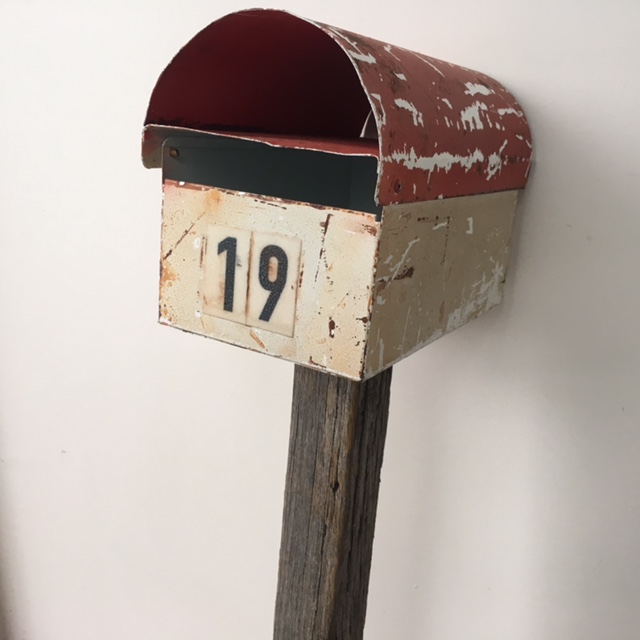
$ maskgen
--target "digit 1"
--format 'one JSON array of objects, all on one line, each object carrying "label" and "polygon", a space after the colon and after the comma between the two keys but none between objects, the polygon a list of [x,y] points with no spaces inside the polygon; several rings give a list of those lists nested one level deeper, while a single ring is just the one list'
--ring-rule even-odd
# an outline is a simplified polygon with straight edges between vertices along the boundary
[{"label": "digit 1", "polygon": [[237,239],[233,237],[227,237],[218,244],[218,255],[227,251],[225,271],[224,299],[223,310],[233,312],[235,281],[235,275],[237,248]]},{"label": "digit 1", "polygon": [[[259,268],[259,281],[261,286],[266,290],[271,292],[260,315],[259,319],[263,321],[269,321],[277,303],[285,287],[287,279],[288,263],[287,255],[283,249],[276,245],[267,245],[263,249],[260,255]],[[277,270],[275,280],[269,279],[269,270],[270,262],[273,257],[277,260]]]}]

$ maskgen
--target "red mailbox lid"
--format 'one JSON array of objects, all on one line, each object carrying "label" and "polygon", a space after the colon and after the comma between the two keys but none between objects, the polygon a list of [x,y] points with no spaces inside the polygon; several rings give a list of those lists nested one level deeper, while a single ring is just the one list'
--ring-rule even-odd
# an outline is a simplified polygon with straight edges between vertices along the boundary
[{"label": "red mailbox lid", "polygon": [[160,148],[165,138],[180,133],[228,135],[284,147],[310,149],[332,153],[378,157],[377,204],[388,205],[524,188],[531,160],[531,135],[522,107],[501,84],[484,74],[279,10],[249,10],[231,14],[211,23],[182,48],[162,73],[151,95],[143,136],[143,161],[147,167],[160,166]]}]

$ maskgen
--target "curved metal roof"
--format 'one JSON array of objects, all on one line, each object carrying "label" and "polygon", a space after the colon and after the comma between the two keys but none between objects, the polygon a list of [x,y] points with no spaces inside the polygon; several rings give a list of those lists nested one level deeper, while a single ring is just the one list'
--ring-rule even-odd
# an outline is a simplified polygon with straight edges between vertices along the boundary
[{"label": "curved metal roof", "polygon": [[143,158],[147,166],[159,166],[159,147],[166,136],[187,130],[240,137],[279,146],[304,148],[333,153],[376,156],[379,162],[376,198],[379,205],[395,204],[524,188],[531,159],[531,134],[521,106],[501,84],[484,74],[340,29],[298,17],[280,10],[249,10],[228,15],[210,24],[181,49],[159,78],[150,99],[143,139]]}]

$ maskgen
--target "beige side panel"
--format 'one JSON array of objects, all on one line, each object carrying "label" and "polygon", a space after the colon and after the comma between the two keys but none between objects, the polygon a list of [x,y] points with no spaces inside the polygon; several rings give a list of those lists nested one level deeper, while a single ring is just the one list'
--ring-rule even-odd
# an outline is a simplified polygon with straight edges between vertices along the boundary
[{"label": "beige side panel", "polygon": [[[373,276],[380,225],[373,215],[319,207],[166,180],[164,187],[160,300],[160,322],[188,331],[355,379],[362,377],[371,306]],[[235,281],[227,292],[227,306],[233,290],[233,309],[226,318],[224,313],[226,260],[234,251],[236,260]],[[286,280],[277,256],[262,263],[266,270],[261,279],[259,273],[261,251],[273,251],[273,246],[280,246],[288,256]],[[284,287],[274,307],[263,314],[268,300],[280,276]],[[233,237],[237,242],[224,241]],[[289,310],[294,306],[293,319]]]},{"label": "beige side panel", "polygon": [[507,267],[512,223],[517,197],[517,190],[483,195],[447,199],[414,204],[390,206],[384,209],[380,245],[380,255],[375,278],[373,308],[369,342],[365,362],[365,377],[370,376],[472,319],[500,302]]}]

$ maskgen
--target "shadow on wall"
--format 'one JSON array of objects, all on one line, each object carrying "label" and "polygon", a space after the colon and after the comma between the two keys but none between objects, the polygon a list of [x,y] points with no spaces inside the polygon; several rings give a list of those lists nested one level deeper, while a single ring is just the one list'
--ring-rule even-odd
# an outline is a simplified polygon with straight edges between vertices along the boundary
[{"label": "shadow on wall", "polygon": [[[640,423],[640,356],[637,336],[640,308],[630,293],[640,236],[632,174],[602,168],[609,154],[615,159],[615,144],[604,130],[578,136],[577,130],[593,130],[592,122],[573,127],[575,135],[562,125],[578,116],[554,111],[555,120],[531,125],[546,134],[536,142],[534,169],[518,209],[504,304],[396,366],[386,458],[383,471],[377,541],[389,548],[374,558],[369,620],[381,638],[401,621],[405,637],[453,638],[468,635],[532,639],[572,637],[636,640],[640,626]],[[376,567],[390,579],[384,588],[376,583]]]}]

